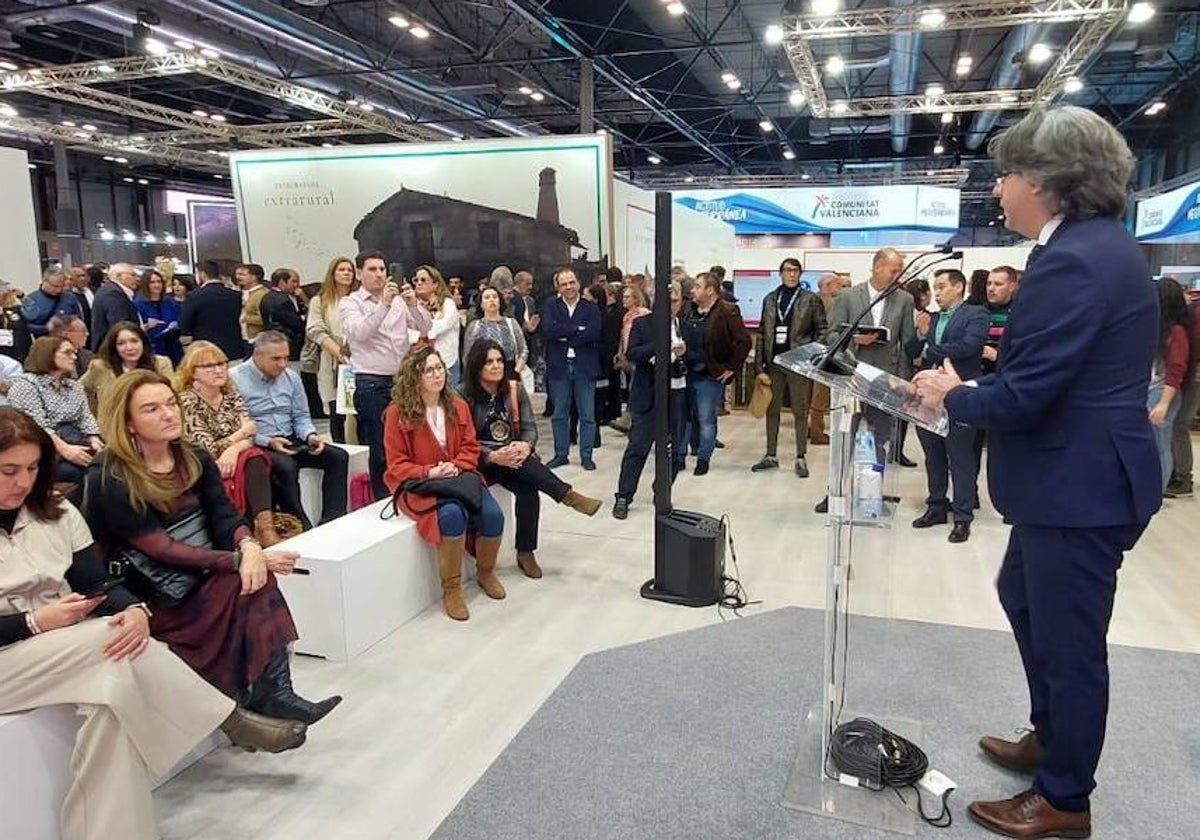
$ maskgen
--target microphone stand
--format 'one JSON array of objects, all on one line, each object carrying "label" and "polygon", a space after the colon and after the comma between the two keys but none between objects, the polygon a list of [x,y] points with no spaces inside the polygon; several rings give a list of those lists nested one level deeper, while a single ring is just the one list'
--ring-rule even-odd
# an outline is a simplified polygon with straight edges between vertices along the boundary
[{"label": "microphone stand", "polygon": [[[859,315],[846,331],[840,334],[833,344],[822,354],[814,358],[813,364],[816,369],[836,374],[853,375],[857,366],[857,361],[848,349],[849,344],[858,328],[866,317],[874,308],[891,296],[914,276],[940,263],[962,258],[962,251],[949,252],[950,245],[946,245],[936,251],[925,252],[913,257],[897,276]],[[931,257],[937,257],[931,261],[925,262],[915,268],[916,263]]]}]

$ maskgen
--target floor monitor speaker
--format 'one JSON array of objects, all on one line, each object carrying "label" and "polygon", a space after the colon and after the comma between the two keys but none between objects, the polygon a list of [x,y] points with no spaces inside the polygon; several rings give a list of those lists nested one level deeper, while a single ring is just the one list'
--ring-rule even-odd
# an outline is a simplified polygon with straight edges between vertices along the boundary
[{"label": "floor monitor speaker", "polygon": [[680,510],[656,516],[655,551],[655,577],[641,587],[641,597],[681,605],[700,607],[716,604],[722,598],[726,531],[723,521],[706,514]]}]

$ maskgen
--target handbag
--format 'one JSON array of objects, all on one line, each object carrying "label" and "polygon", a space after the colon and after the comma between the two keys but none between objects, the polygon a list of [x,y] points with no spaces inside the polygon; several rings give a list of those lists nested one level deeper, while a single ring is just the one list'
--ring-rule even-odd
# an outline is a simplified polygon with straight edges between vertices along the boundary
[{"label": "handbag", "polygon": [[393,499],[393,507],[400,495],[405,493],[433,500],[432,504],[421,509],[409,503],[409,509],[418,514],[428,513],[436,509],[437,503],[442,500],[453,500],[463,505],[469,515],[478,514],[482,508],[482,485],[479,475],[473,472],[461,472],[454,476],[419,479],[413,479],[406,482],[399,488]]},{"label": "handbag", "polygon": [[[522,385],[528,394],[533,394],[535,390],[535,377],[532,368],[529,366],[527,357],[525,368],[518,372],[519,377]],[[506,318],[505,319],[515,349],[517,346],[516,335],[513,318]],[[515,370],[515,357],[512,365]]]}]

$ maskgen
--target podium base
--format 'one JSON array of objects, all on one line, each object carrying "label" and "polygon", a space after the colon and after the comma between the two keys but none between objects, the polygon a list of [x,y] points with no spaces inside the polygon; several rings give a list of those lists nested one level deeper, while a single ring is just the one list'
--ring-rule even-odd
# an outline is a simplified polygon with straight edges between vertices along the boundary
[{"label": "podium base", "polygon": [[[915,835],[919,819],[914,810],[916,793],[907,790],[904,795],[914,804],[909,808],[891,790],[871,791],[865,788],[847,786],[827,777],[822,771],[825,762],[822,753],[822,705],[811,707],[803,722],[800,745],[784,791],[782,803],[787,808],[865,827],[880,829],[902,835]],[[843,711],[842,720],[848,721],[860,716],[871,718],[886,728],[919,744],[924,733],[924,724],[915,721]]]}]

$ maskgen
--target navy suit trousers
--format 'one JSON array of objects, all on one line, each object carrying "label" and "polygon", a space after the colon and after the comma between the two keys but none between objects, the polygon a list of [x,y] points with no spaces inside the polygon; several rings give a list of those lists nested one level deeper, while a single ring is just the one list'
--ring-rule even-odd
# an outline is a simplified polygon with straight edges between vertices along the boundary
[{"label": "navy suit trousers", "polygon": [[1145,524],[1089,528],[1064,528],[1014,524],[997,583],[1000,600],[1013,629],[1027,677],[1031,701],[1030,721],[1047,754],[1033,787],[1057,808],[1074,811],[1087,810],[1105,735],[1109,695],[1106,637],[1123,553],[1131,549],[1145,528]]},{"label": "navy suit trousers", "polygon": [[[953,423],[946,438],[918,428],[918,436],[924,452],[928,486],[927,509],[934,512],[952,511],[954,522],[972,522],[977,490],[978,465],[974,449],[976,429]],[[953,484],[953,501],[948,500],[951,480]]]}]

